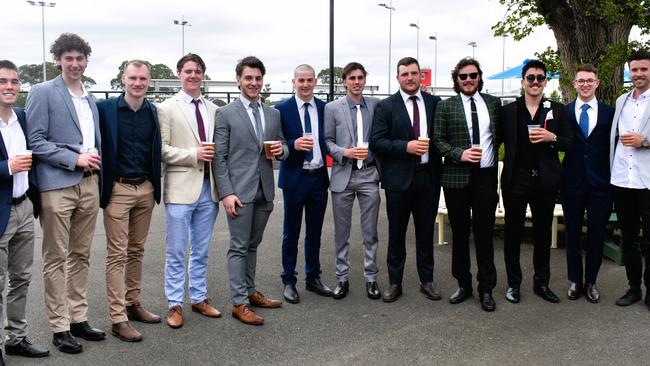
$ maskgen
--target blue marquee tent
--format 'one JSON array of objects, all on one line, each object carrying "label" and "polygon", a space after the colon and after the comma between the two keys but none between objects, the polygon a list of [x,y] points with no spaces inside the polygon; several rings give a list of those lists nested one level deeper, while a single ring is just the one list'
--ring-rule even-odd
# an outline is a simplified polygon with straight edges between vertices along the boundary
[{"label": "blue marquee tent", "polygon": [[[520,79],[522,70],[525,64],[532,60],[530,59],[526,59],[519,65],[495,74],[488,77],[489,80],[516,79]],[[629,70],[624,70],[624,82],[631,82]],[[557,74],[554,75],[547,73],[547,78],[554,79],[560,78]]]}]

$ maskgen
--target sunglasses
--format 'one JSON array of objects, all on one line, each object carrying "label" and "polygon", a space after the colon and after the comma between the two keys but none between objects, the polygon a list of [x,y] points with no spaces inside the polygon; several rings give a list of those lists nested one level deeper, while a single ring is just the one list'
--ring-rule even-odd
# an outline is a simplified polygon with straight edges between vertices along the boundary
[{"label": "sunglasses", "polygon": [[530,74],[525,77],[528,82],[531,83],[535,82],[536,81],[541,83],[542,81],[546,80],[546,76],[541,74],[534,75]]},{"label": "sunglasses", "polygon": [[466,73],[458,74],[459,79],[463,81],[467,79],[468,77],[473,80],[477,79],[478,75],[479,75],[478,72],[475,72],[471,73]]}]

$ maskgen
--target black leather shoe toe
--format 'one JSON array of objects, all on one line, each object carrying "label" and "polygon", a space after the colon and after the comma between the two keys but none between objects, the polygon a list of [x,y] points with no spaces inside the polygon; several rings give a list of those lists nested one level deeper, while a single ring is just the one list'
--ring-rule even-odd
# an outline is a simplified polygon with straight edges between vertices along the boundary
[{"label": "black leather shoe toe", "polygon": [[521,299],[520,290],[519,288],[515,288],[509,287],[506,292],[505,296],[506,300],[512,303],[519,303]]},{"label": "black leather shoe toe", "polygon": [[343,282],[338,282],[333,292],[333,298],[336,299],[342,299],[346,297],[348,293],[349,289],[349,282],[347,281],[341,281]]},{"label": "black leather shoe toe", "polygon": [[380,298],[381,294],[378,285],[376,281],[367,281],[366,286],[367,294],[368,298],[375,300]]},{"label": "black leather shoe toe", "polygon": [[283,296],[286,301],[290,303],[295,304],[299,303],[299,295],[296,289],[295,285],[289,284],[290,285],[285,285],[283,293]]},{"label": "black leather shoe toe", "polygon": [[480,298],[481,306],[484,311],[491,312],[495,310],[496,306],[496,305],[491,293],[488,292],[480,294]]},{"label": "black leather shoe toe", "polygon": [[105,333],[101,330],[93,327],[86,321],[78,323],[70,324],[70,331],[74,336],[90,341],[100,341],[105,339]]},{"label": "black leather shoe toe", "polygon": [[472,290],[471,288],[459,287],[451,296],[448,301],[452,304],[457,304],[461,303],[472,296]]},{"label": "black leather shoe toe", "polygon": [[320,279],[318,278],[306,282],[306,290],[314,292],[321,296],[323,296],[327,297],[332,296],[332,291],[329,287],[322,283]]},{"label": "black leather shoe toe", "polygon": [[553,303],[559,303],[560,299],[555,295],[549,287],[545,285],[540,285],[542,286],[534,286],[533,289],[534,293],[546,301]]},{"label": "black leather shoe toe", "polygon": [[7,355],[17,355],[30,358],[38,358],[45,357],[49,355],[49,350],[37,345],[33,345],[27,338],[24,338],[18,343],[14,345],[5,344],[5,351]]},{"label": "black leather shoe toe", "polygon": [[621,306],[628,306],[641,300],[642,296],[642,294],[641,289],[637,288],[629,288],[626,293],[616,301],[616,305]]},{"label": "black leather shoe toe", "polygon": [[60,351],[65,353],[69,353],[73,354],[82,352],[83,348],[77,339],[72,335],[70,331],[64,331],[62,332],[58,332],[53,334],[53,338],[52,342],[55,347]]}]

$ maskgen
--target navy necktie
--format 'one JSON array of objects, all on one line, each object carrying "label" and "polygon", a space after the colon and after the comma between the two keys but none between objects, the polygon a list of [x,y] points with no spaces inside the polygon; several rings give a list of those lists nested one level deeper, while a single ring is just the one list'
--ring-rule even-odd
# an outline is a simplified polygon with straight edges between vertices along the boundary
[{"label": "navy necktie", "polygon": [[[311,105],[309,103],[305,103],[304,106],[304,132],[308,133],[312,133],[311,120],[308,107]],[[305,159],[309,162],[311,162],[313,158],[313,147],[312,150],[307,151]]]},{"label": "navy necktie", "polygon": [[582,111],[580,115],[579,121],[579,125],[585,138],[587,138],[589,134],[589,117],[587,111],[590,107],[591,106],[587,104],[583,104],[581,107]]}]

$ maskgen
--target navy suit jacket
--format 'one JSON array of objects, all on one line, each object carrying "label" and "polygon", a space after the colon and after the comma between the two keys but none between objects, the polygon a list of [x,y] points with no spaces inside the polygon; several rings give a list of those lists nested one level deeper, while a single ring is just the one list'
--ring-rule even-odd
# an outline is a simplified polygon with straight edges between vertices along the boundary
[{"label": "navy suit jacket", "polygon": [[[8,161],[9,157],[4,140],[0,133],[0,236],[3,235],[10,216],[13,194],[13,176],[9,174],[9,170]],[[33,204],[34,217],[38,217],[40,210],[40,197],[34,169],[30,169],[28,174],[29,186],[27,194]],[[24,135],[26,130],[25,113],[22,108],[13,108],[16,114]],[[27,149],[31,149],[25,136]]]},{"label": "navy suit jacket", "polygon": [[566,152],[563,162],[563,189],[580,188],[586,182],[594,189],[610,189],[609,143],[610,131],[614,113],[614,109],[599,101],[597,122],[593,130],[586,139],[582,132],[575,115],[575,100],[565,107],[569,122],[574,131],[574,149]]},{"label": "navy suit jacket", "polygon": [[[380,179],[384,189],[394,191],[405,191],[410,187],[419,157],[407,152],[407,146],[408,142],[417,138],[413,133],[412,124],[405,104],[399,91],[380,102],[375,110],[369,144],[369,148],[375,155],[379,164]],[[441,168],[441,159],[435,144],[431,142],[429,146],[429,171],[434,187],[439,191]],[[422,95],[425,107],[427,119],[427,128],[430,137],[433,133],[434,113],[440,98],[423,92]]]},{"label": "navy suit jacket", "polygon": [[[279,110],[281,115],[281,124],[283,133],[289,150],[289,157],[280,163],[280,167],[278,183],[279,188],[290,191],[295,190],[299,182],[306,152],[295,150],[294,144],[296,139],[302,137],[304,131],[303,130],[295,96],[275,105],[274,107]],[[322,158],[324,168],[325,167],[327,146],[325,142],[324,126],[324,107],[326,103],[317,98],[314,98],[316,104],[318,116],[318,142],[320,147]],[[327,169],[321,169],[321,178],[326,188],[329,184]]]},{"label": "navy suit jacket", "polygon": [[[118,98],[114,97],[109,99],[103,100],[97,102],[101,135],[104,140],[102,144],[102,171],[103,171],[100,195],[100,208],[106,208],[110,201],[116,170],[118,142]],[[155,123],[154,134],[152,142],[152,175],[150,178],[154,188],[154,198],[157,203],[160,203],[161,191],[161,143],[160,128],[157,111],[154,104],[145,99],[144,102],[149,105],[149,110]]]}]

